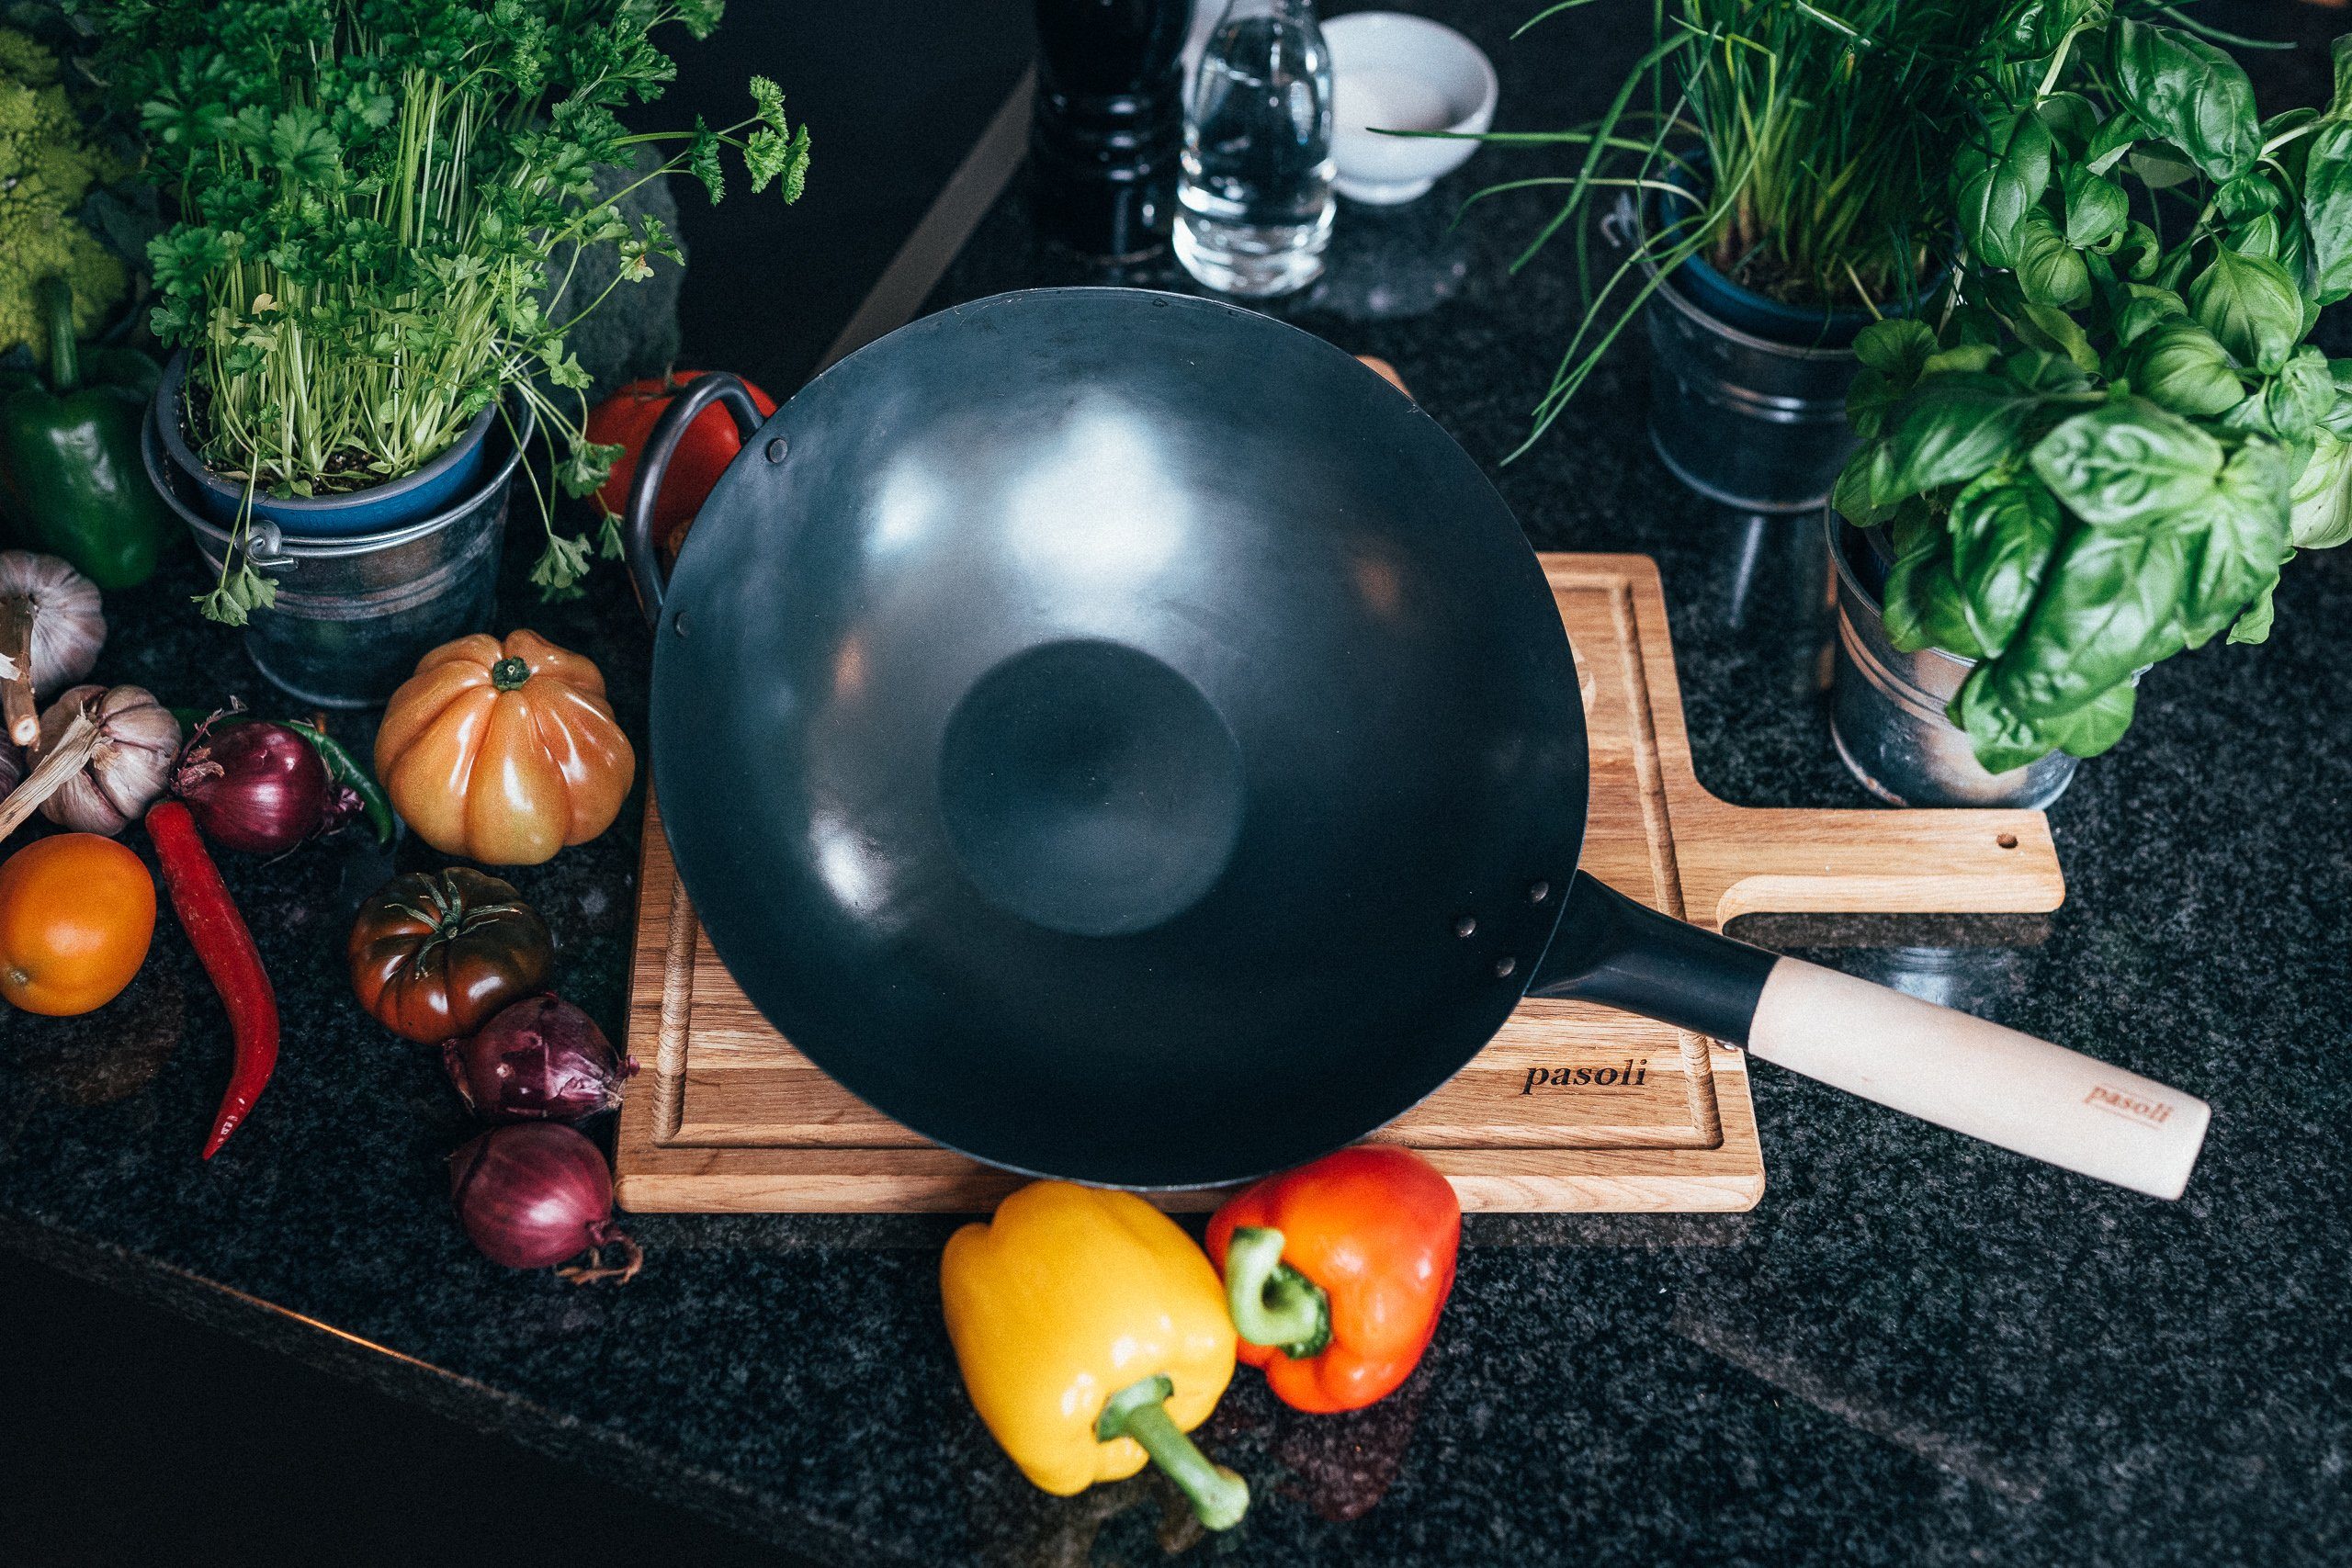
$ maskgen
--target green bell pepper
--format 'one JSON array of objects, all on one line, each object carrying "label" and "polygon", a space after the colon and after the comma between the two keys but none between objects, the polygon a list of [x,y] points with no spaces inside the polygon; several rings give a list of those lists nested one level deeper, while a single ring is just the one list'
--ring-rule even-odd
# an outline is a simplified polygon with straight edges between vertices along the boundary
[{"label": "green bell pepper", "polygon": [[140,451],[141,425],[160,376],[153,362],[133,349],[79,348],[73,336],[71,289],[62,277],[51,277],[40,286],[51,329],[51,373],[47,382],[29,370],[0,373],[0,514],[26,547],[62,557],[107,592],[138,585],[152,575],[159,551],[172,532],[172,515],[147,479]]}]

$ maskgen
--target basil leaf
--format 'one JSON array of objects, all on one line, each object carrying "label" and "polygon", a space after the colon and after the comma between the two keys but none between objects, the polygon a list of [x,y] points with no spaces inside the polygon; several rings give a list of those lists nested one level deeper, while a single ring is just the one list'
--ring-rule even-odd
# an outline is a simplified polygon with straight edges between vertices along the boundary
[{"label": "basil leaf", "polygon": [[2298,548],[2328,548],[2352,541],[2352,446],[2327,429],[2313,432],[2312,455],[2292,484],[2290,493],[2289,540]]},{"label": "basil leaf", "polygon": [[2268,178],[2257,168],[2224,182],[2216,191],[2213,200],[2220,216],[2226,221],[2235,223],[2259,214],[2274,212],[2285,204],[2285,198]]},{"label": "basil leaf", "polygon": [[2063,309],[2083,303],[2088,298],[2089,276],[2082,256],[2072,247],[2047,211],[2037,206],[2026,211],[2018,228],[2015,273],[2027,301]]},{"label": "basil leaf", "polygon": [[[2280,235],[2278,221],[2273,214],[2262,213],[2227,231],[2222,242],[2225,248],[2238,254],[2276,261],[2278,257]],[[2281,269],[2291,280],[2294,275],[2281,265]]]},{"label": "basil leaf", "polygon": [[1901,554],[1888,574],[1884,591],[1883,618],[1889,639],[1898,650],[1914,654],[1935,647],[1968,659],[1984,656],[1962,609],[1962,595],[1953,577],[1951,545],[1941,528],[1931,526],[1909,530],[1911,547]]},{"label": "basil leaf", "polygon": [[2077,527],[2065,537],[2046,573],[2045,584],[2028,620],[1994,665],[1993,692],[2006,706],[2030,719],[2046,720],[2074,712],[2143,667],[2177,652],[2182,645],[2176,613],[2187,572],[2183,542],[2177,527],[2153,527],[2129,532]]},{"label": "basil leaf", "polygon": [[1833,511],[1860,528],[1883,523],[1894,505],[1895,498],[1880,499],[1882,473],[1884,469],[1886,442],[1864,437],[1867,444],[1854,453],[1834,482],[1829,503]]},{"label": "basil leaf", "polygon": [[2301,441],[2335,405],[2337,391],[2325,354],[2312,344],[2301,344],[2263,389],[2263,412],[2269,433],[2286,442]]},{"label": "basil leaf", "polygon": [[2030,607],[2059,536],[2062,520],[2058,502],[2040,483],[2023,480],[1971,483],[1954,501],[1950,524],[1952,550],[1951,573],[1961,597],[1960,608],[1979,648],[1997,654],[2007,643]]},{"label": "basil leaf", "polygon": [[2226,640],[2230,644],[2256,644],[2267,641],[2272,629],[2274,619],[2274,600],[2276,579],[2259,593],[2232,626]]},{"label": "basil leaf", "polygon": [[2146,134],[2145,128],[2134,114],[2126,109],[2117,113],[2098,128],[2084,149],[2083,166],[2093,174],[2104,175]]},{"label": "basil leaf", "polygon": [[2079,151],[2089,143],[2099,129],[2098,111],[2088,99],[2077,93],[2060,90],[2041,98],[2034,107],[2035,113],[2061,147]]},{"label": "basil leaf", "polygon": [[2081,391],[2089,388],[2089,376],[2082,367],[2062,355],[2044,349],[2024,348],[2008,355],[2001,363],[2001,373],[2018,387],[2033,392],[2060,393]]},{"label": "basil leaf", "polygon": [[2184,318],[2164,321],[2135,340],[2127,367],[2132,389],[2174,413],[2194,416],[2217,416],[2238,405],[2247,395],[2228,354],[2218,339],[2198,323]]},{"label": "basil leaf", "polygon": [[2001,378],[1983,373],[1962,372],[1931,377],[1922,381],[1906,402],[1884,450],[1886,468],[1877,478],[1879,500],[1896,500],[1973,479],[2015,451],[2025,422],[2040,400]]},{"label": "basil leaf", "polygon": [[2007,268],[2018,264],[2017,227],[2048,186],[2052,142],[2048,130],[2033,114],[2007,111],[1991,116],[1958,150],[1953,163],[1952,186],[1963,240],[1978,257],[1994,267]]},{"label": "basil leaf", "polygon": [[2218,46],[2183,31],[2119,17],[2110,28],[2111,62],[2119,91],[2136,115],[2161,136],[2179,147],[2211,180],[2225,181],[2250,169],[2258,154],[2261,141],[2252,85],[2245,71]]},{"label": "basil leaf", "polygon": [[2016,24],[2015,36],[2031,40],[2027,52],[2035,55],[2047,55],[2056,51],[2068,33],[2103,11],[2109,0],[2034,0]]},{"label": "basil leaf", "polygon": [[2092,246],[2123,231],[2128,220],[2129,200],[2122,187],[2078,164],[2066,167],[2060,178],[2066,217],[2064,236],[2066,243],[2078,248]]},{"label": "basil leaf", "polygon": [[2112,255],[2113,264],[2122,275],[2135,281],[2143,281],[2154,272],[2161,255],[2161,244],[2153,229],[2147,223],[2132,219],[2129,223]]},{"label": "basil leaf", "polygon": [[2329,364],[2330,373],[2336,389],[2335,401],[2321,419],[2321,426],[2337,435],[2352,440],[2352,359],[2330,359]]},{"label": "basil leaf", "polygon": [[2144,285],[2128,285],[2131,299],[2117,315],[2115,329],[2120,346],[2129,346],[2165,320],[2187,319],[2187,307],[2173,291]]},{"label": "basil leaf", "polygon": [[1995,667],[1987,663],[1971,673],[1948,710],[1948,716],[1969,735],[1975,758],[1987,772],[1998,774],[2030,764],[2055,748],[2042,737],[2040,725],[2009,708],[2000,698],[1994,679]]},{"label": "basil leaf", "polygon": [[2054,720],[2045,720],[2040,727],[2041,735],[2055,747],[2079,758],[2089,758],[2104,752],[2119,741],[2131,725],[2136,707],[2136,680],[2127,680],[2111,686],[2075,711]]},{"label": "basil leaf", "polygon": [[2127,397],[2071,418],[2052,430],[2030,452],[2031,466],[2062,502],[2098,530],[2144,531],[2154,519],[2187,511],[2203,502],[2211,494],[2222,463],[2222,447],[2205,431],[2141,398]]},{"label": "basil leaf", "polygon": [[1853,351],[1860,364],[1900,382],[1905,391],[1920,376],[1928,356],[1937,350],[1935,332],[1916,318],[1905,317],[1876,321],[1862,329],[1853,342]]},{"label": "basil leaf", "polygon": [[2016,324],[2017,335],[2030,345],[2062,354],[2086,373],[2096,373],[2100,367],[2099,359],[2079,323],[2059,307],[2037,303],[2024,303]]},{"label": "basil leaf", "polygon": [[2000,357],[1997,346],[1988,343],[1968,343],[1939,350],[1928,356],[1922,367],[1922,375],[1956,371],[1984,371],[1991,369]]},{"label": "basil leaf", "polygon": [[1865,367],[1857,370],[1846,398],[1845,408],[1848,423],[1859,438],[1872,442],[1883,434],[1888,418],[1908,395],[1893,378],[1874,368]]},{"label": "basil leaf", "polygon": [[2223,468],[2211,500],[2192,517],[2180,520],[2186,570],[2178,611],[2180,630],[2190,648],[2199,647],[2228,626],[2255,596],[2275,582],[2288,548],[2290,474],[2286,448],[2259,437],[2248,440]]},{"label": "basil leaf", "polygon": [[2324,117],[2332,119],[2352,118],[2352,33],[2335,39],[2332,47],[2333,95]]},{"label": "basil leaf", "polygon": [[2301,210],[2311,247],[2313,294],[2323,305],[2352,296],[2352,120],[2332,120],[2311,138],[2302,190]]},{"label": "basil leaf", "polygon": [[2304,301],[2293,279],[2274,261],[2222,249],[2191,284],[2187,297],[2192,314],[2244,365],[2269,370],[2282,363],[2302,333]]},{"label": "basil leaf", "polygon": [[2134,146],[2126,156],[2130,168],[2153,190],[2166,188],[2185,183],[2196,177],[2199,171],[2194,164],[2167,146]]}]

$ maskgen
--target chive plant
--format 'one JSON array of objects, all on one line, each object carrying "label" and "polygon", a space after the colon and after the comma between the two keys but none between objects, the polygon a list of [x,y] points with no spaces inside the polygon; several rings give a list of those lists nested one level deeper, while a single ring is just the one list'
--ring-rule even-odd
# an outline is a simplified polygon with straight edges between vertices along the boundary
[{"label": "chive plant", "polygon": [[[254,489],[304,497],[355,490],[410,475],[447,448],[486,407],[526,403],[560,453],[553,478],[571,495],[593,492],[619,452],[584,437],[586,375],[564,334],[618,285],[650,276],[650,256],[683,257],[657,218],[624,219],[614,203],[643,182],[687,172],[718,201],[724,192],[723,152],[740,158],[755,193],[776,181],[786,202],[798,197],[810,152],[807,130],[787,125],[780,89],[752,77],[752,115],[727,129],[632,134],[615,110],[658,97],[675,67],[648,34],[674,20],[698,39],[718,22],[722,0],[80,0],[107,37],[105,64],[115,92],[138,112],[151,148],[151,174],[177,204],[179,221],[151,244],[157,335],[189,351],[187,416],[207,463]],[[575,593],[591,560],[591,540],[560,533],[527,464],[548,536],[532,580],[551,596]],[[204,613],[233,626],[273,598],[272,583],[249,566],[241,526]],[[582,247],[615,244],[624,264],[603,294],[582,299],[570,288]],[[633,168],[633,183],[602,196],[599,171]],[[606,516],[599,543],[617,557],[618,530]]]},{"label": "chive plant", "polygon": [[[1511,265],[1523,269],[1564,227],[1571,231],[1587,309],[1535,412],[1525,449],[1546,430],[1668,274],[1696,256],[1738,285],[1784,304],[1880,312],[1914,296],[1935,264],[1946,169],[1969,124],[1962,83],[1980,39],[2004,10],[2003,0],[1653,0],[1653,40],[1600,118],[1569,130],[1487,134],[1487,141],[1580,150],[1571,171],[1498,183],[1470,199],[1533,187],[1565,188],[1560,206]],[[1624,256],[1600,279],[1590,244],[1596,205],[1623,196],[1635,204]],[[1560,0],[1534,16],[1520,31],[1590,2]]]}]

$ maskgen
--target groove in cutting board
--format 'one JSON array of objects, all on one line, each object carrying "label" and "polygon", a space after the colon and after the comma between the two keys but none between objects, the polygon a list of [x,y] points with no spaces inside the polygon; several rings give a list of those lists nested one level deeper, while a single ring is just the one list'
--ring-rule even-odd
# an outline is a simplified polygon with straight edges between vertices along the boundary
[{"label": "groove in cutting board", "polygon": [[[2041,812],[1758,809],[1732,807],[1705,791],[1692,772],[1657,567],[1645,556],[1547,555],[1542,558],[1578,658],[1593,763],[1583,868],[1657,908],[1711,927],[1748,911],[2043,912],[2059,905],[2064,886]],[[653,1069],[628,1085],[616,1152],[620,1201],[635,1211],[981,1211],[1020,1180],[931,1145],[842,1090],[764,1022],[715,956],[676,878],[656,804],[649,801],[628,1032],[631,1052]],[[1727,1210],[1753,1206],[1765,1180],[1742,1055],[1668,1027],[1577,1002],[1527,1000],[1463,1073],[1375,1136],[1422,1149],[1455,1183],[1467,1208],[1490,1210]],[[1155,1194],[1170,1208],[1208,1208],[1215,1193]]]}]

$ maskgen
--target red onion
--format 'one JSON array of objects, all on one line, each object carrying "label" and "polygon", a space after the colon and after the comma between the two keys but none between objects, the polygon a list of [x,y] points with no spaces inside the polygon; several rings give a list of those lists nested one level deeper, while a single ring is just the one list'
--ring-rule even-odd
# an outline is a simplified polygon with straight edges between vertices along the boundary
[{"label": "red onion", "polygon": [[200,725],[181,755],[172,780],[172,792],[187,803],[205,837],[213,843],[249,852],[270,854],[290,850],[325,826],[332,795],[328,773],[314,749],[298,733],[286,726],[264,720],[249,719],[216,727],[214,719]]},{"label": "red onion", "polygon": [[575,1122],[619,1105],[621,1081],[634,1070],[634,1061],[622,1065],[603,1032],[583,1010],[550,994],[514,1002],[498,1012],[471,1037],[444,1043],[444,1064],[458,1092],[475,1116],[492,1122],[547,1121]]},{"label": "red onion", "polygon": [[[517,1269],[545,1268],[589,1251],[590,1265],[560,1269],[561,1276],[578,1284],[611,1278],[626,1283],[641,1268],[642,1252],[613,1224],[613,1187],[604,1155],[585,1136],[569,1127],[550,1122],[530,1122],[494,1127],[461,1147],[449,1158],[452,1201],[462,1226],[476,1247],[493,1262]],[[605,1267],[600,1249],[608,1246],[619,1248],[623,1261],[618,1267]]]}]

